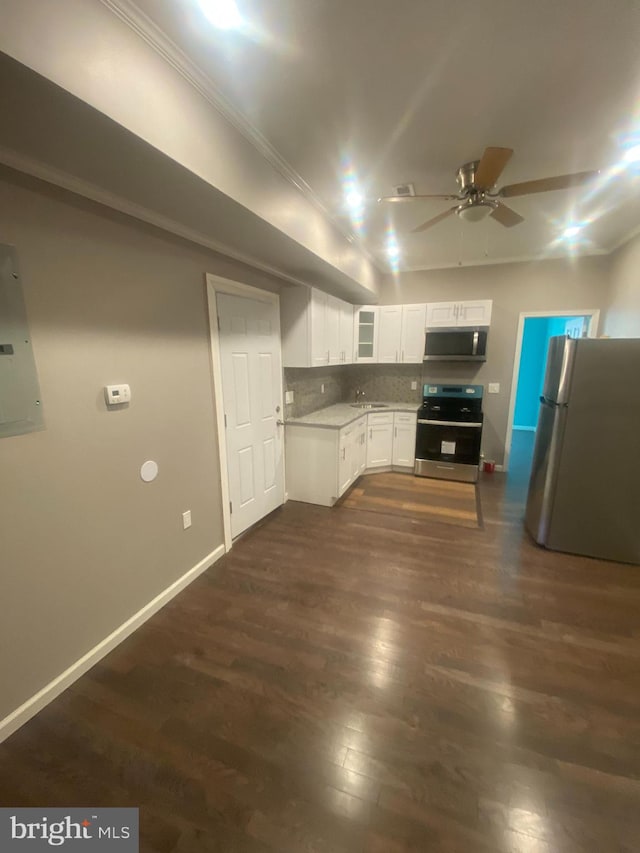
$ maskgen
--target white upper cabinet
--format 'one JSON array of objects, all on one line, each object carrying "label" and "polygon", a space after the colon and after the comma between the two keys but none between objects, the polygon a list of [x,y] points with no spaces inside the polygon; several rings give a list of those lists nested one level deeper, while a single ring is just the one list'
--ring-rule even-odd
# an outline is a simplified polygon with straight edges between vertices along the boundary
[{"label": "white upper cabinet", "polygon": [[424,355],[425,323],[426,304],[383,306],[378,307],[378,325],[379,323],[377,358],[377,363],[421,363]]},{"label": "white upper cabinet", "polygon": [[426,308],[425,304],[402,305],[402,323],[400,349],[401,355],[399,360],[403,363],[422,363],[424,354],[425,340],[425,326]]},{"label": "white upper cabinet", "polygon": [[462,326],[490,326],[492,307],[492,300],[476,300],[474,301],[466,301],[459,303],[458,320],[457,325]]},{"label": "white upper cabinet", "polygon": [[316,367],[350,362],[353,346],[353,306],[314,288],[301,286],[291,286],[283,289],[280,296],[280,305],[283,367]]},{"label": "white upper cabinet", "polygon": [[426,327],[482,326],[490,326],[492,306],[492,300],[470,300],[472,301],[428,303],[426,307]]},{"label": "white upper cabinet", "polygon": [[356,363],[375,363],[377,359],[378,331],[378,306],[362,306],[355,309],[354,314],[354,346]]},{"label": "white upper cabinet", "polygon": [[326,299],[325,326],[325,340],[328,353],[328,363],[332,365],[336,365],[342,362],[342,354],[340,346],[340,321],[342,301],[327,294]]},{"label": "white upper cabinet", "polygon": [[378,311],[378,344],[377,363],[398,363],[401,359],[401,339],[402,317],[402,306],[396,305],[394,306],[379,306]]},{"label": "white upper cabinet", "polygon": [[339,347],[341,363],[349,364],[353,362],[354,352],[354,326],[353,317],[354,313],[353,306],[338,300],[340,303],[339,322],[340,326],[339,337],[340,342]]}]

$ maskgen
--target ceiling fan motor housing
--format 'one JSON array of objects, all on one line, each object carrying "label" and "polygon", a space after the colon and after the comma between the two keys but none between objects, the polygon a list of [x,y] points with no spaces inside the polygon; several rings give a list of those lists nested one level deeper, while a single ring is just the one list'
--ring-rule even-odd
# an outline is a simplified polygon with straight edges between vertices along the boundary
[{"label": "ceiling fan motor housing", "polygon": [[475,160],[464,164],[458,169],[456,176],[456,180],[462,192],[467,192],[470,190],[475,189],[475,177],[480,161]]}]

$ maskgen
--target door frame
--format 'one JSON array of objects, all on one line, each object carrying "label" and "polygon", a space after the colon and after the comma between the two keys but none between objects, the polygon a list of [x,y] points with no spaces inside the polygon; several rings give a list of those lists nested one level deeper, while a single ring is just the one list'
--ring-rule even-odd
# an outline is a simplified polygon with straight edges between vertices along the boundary
[{"label": "door frame", "polygon": [[546,311],[528,311],[520,312],[517,334],[508,413],[508,421],[505,444],[504,462],[502,468],[503,472],[508,472],[511,452],[514,416],[523,340],[525,322],[527,318],[546,317],[559,317],[590,316],[587,337],[596,337],[600,318],[600,309],[586,309],[578,310],[574,309],[568,310],[557,309]]},{"label": "door frame", "polygon": [[[225,552],[229,552],[232,546],[229,480],[226,435],[220,347],[219,325],[216,295],[220,293],[243,297],[273,305],[276,309],[277,332],[280,349],[280,363],[282,363],[279,299],[278,294],[216,275],[207,273],[205,277],[209,325],[210,353],[212,372],[212,385],[218,437],[218,449],[220,472]],[[283,500],[286,501],[286,481],[284,452],[282,456],[283,474]],[[284,419],[282,374],[281,374],[279,401],[280,408]]]}]

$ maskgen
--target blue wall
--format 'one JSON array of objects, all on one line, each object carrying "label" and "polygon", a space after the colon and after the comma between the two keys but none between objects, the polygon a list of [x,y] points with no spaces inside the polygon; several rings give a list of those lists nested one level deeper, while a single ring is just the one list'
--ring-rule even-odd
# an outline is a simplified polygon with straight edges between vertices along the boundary
[{"label": "blue wall", "polygon": [[521,358],[516,396],[515,414],[513,423],[514,427],[536,427],[539,410],[539,400],[543,386],[549,337],[565,334],[566,324],[576,318],[562,317],[525,318]]},{"label": "blue wall", "polygon": [[547,349],[549,318],[534,318],[525,319],[514,419],[514,426],[522,426],[535,427],[537,423],[540,396],[543,383]]}]

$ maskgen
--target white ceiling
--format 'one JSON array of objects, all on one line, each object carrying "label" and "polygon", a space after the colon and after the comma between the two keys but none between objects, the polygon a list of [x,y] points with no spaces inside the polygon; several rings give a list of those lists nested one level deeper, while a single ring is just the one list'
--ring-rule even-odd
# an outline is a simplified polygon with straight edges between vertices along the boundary
[{"label": "white ceiling", "polygon": [[[588,239],[573,251],[594,253],[611,250],[640,227],[640,179],[627,171],[612,178],[609,169],[621,159],[621,140],[640,127],[640,3],[630,0],[285,0],[236,0],[247,25],[236,31],[216,30],[203,16],[198,0],[136,0],[136,4],[213,82],[217,88],[302,178],[334,216],[342,216],[342,182],[345,162],[352,162],[367,197],[364,244],[385,266],[384,235],[389,219],[394,224],[402,250],[401,269],[433,268],[549,256],[569,251],[566,244],[554,242],[560,227],[573,218],[594,220],[584,232]],[[602,186],[594,196],[582,189],[509,199],[509,205],[527,220],[508,230],[492,220],[465,224],[455,216],[421,234],[410,234],[411,228],[450,206],[442,200],[401,205],[377,205],[377,196],[390,194],[394,184],[412,181],[418,193],[455,193],[455,170],[465,161],[479,158],[488,144],[516,149],[498,185],[591,169],[603,169]]]}]

